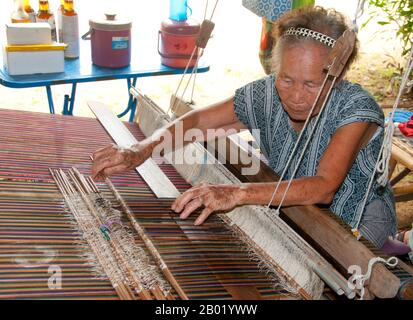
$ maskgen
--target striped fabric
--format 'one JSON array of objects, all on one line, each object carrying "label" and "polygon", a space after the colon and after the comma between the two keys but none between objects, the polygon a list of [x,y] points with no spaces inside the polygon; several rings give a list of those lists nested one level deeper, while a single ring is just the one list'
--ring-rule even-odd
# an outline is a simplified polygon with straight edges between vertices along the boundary
[{"label": "striped fabric", "polygon": [[[84,174],[90,174],[91,166],[89,155],[99,148],[107,145],[111,140],[99,123],[94,119],[4,110],[0,109],[0,299],[118,299],[108,279],[97,278],[92,266],[85,257],[85,242],[71,214],[65,210],[63,200],[49,172],[49,168],[60,168],[67,169],[75,166]],[[200,227],[193,226],[195,217],[182,221],[170,209],[170,200],[157,199],[142,179],[133,171],[110,179],[114,184],[161,254],[180,285],[191,299],[234,299],[288,299],[301,298],[287,292],[281,287],[274,288],[265,272],[261,271],[256,261],[252,261],[242,244],[216,216]],[[160,167],[181,192],[190,187],[172,166],[165,164]],[[139,141],[143,136],[136,124],[126,123],[128,127]],[[98,185],[110,200],[111,194],[103,183]],[[54,276],[62,275],[61,287]],[[136,246],[144,243],[136,236]]]}]

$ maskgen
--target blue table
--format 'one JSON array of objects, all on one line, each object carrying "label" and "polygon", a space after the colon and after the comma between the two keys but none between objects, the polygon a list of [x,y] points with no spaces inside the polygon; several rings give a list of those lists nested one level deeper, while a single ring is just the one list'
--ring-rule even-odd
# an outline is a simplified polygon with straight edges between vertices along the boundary
[{"label": "blue table", "polygon": [[[10,76],[4,69],[2,64],[0,64],[0,84],[12,88],[27,88],[44,86],[46,89],[50,113],[55,113],[51,86],[62,84],[72,84],[71,95],[65,95],[63,109],[63,114],[68,115],[73,115],[74,105],[77,85],[78,83],[120,79],[127,79],[129,99],[126,109],[118,116],[122,117],[130,112],[129,121],[132,122],[134,118],[136,109],[136,102],[129,93],[130,86],[136,86],[137,78],[164,75],[182,74],[185,69],[177,69],[168,67],[161,64],[159,55],[156,49],[150,50],[146,47],[133,44],[131,64],[127,67],[117,69],[103,68],[92,64],[91,59],[90,42],[81,41],[80,58],[75,60],[65,60],[65,72],[61,73],[14,76]],[[205,72],[209,70],[209,66],[203,63],[201,58],[198,72]],[[0,61],[2,61],[1,55]]]}]

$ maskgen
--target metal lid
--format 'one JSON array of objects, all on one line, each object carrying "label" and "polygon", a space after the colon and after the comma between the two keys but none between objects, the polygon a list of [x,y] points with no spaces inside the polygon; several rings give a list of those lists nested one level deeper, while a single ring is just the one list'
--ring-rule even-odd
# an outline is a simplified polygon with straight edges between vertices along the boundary
[{"label": "metal lid", "polygon": [[106,31],[119,31],[130,30],[132,26],[132,21],[124,19],[120,19],[115,15],[117,14],[109,13],[105,13],[105,17],[99,17],[95,19],[91,19],[89,20],[89,24],[92,29]]},{"label": "metal lid", "polygon": [[196,21],[192,19],[188,19],[184,21],[176,21],[169,19],[167,19],[162,21],[161,25],[161,29],[162,31],[174,34],[187,35],[196,35],[199,33],[200,29],[200,24]]}]

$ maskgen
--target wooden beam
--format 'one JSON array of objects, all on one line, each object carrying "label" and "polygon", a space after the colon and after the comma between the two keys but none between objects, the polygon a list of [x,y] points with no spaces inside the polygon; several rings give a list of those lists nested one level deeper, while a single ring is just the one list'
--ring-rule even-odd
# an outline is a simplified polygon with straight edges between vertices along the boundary
[{"label": "wooden beam", "polygon": [[[357,265],[361,268],[363,273],[367,272],[367,267],[370,260],[375,257],[375,254],[353,236],[349,230],[340,223],[333,213],[321,209],[315,206],[294,206],[282,208],[282,217],[308,241],[318,249],[320,253],[324,253],[326,259],[338,266],[344,276],[349,277],[347,271],[350,266]],[[382,264],[374,266],[368,289],[375,296],[381,298],[392,298],[397,295],[400,284],[400,280]],[[255,175],[245,176],[241,175],[241,169],[247,166],[242,164],[224,164],[227,168],[243,182],[276,182],[279,178],[274,171],[261,161],[259,172]],[[229,153],[233,146],[234,142],[227,138],[226,159],[229,159]]]},{"label": "wooden beam", "polygon": [[[130,147],[138,142],[122,122],[109,110],[107,106],[101,103],[91,101],[87,104],[92,111],[111,137],[119,147]],[[181,194],[159,167],[152,159],[148,159],[136,169],[136,170],[158,198],[170,198],[175,199]]]},{"label": "wooden beam", "polygon": [[392,159],[393,159],[407,168],[411,170],[413,170],[413,150],[407,145],[398,139],[393,139],[392,148]]}]

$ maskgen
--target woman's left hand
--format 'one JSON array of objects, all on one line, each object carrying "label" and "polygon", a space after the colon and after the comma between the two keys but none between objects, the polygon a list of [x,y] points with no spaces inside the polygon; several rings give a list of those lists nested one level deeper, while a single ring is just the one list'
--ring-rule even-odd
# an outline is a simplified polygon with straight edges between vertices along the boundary
[{"label": "woman's left hand", "polygon": [[240,185],[217,185],[201,184],[200,186],[194,187],[188,190],[175,200],[171,207],[175,212],[180,213],[180,218],[185,219],[197,209],[202,206],[204,206],[204,208],[200,215],[195,221],[195,225],[200,225],[207,219],[209,215],[215,211],[229,211],[238,205],[242,205],[243,190]]}]

